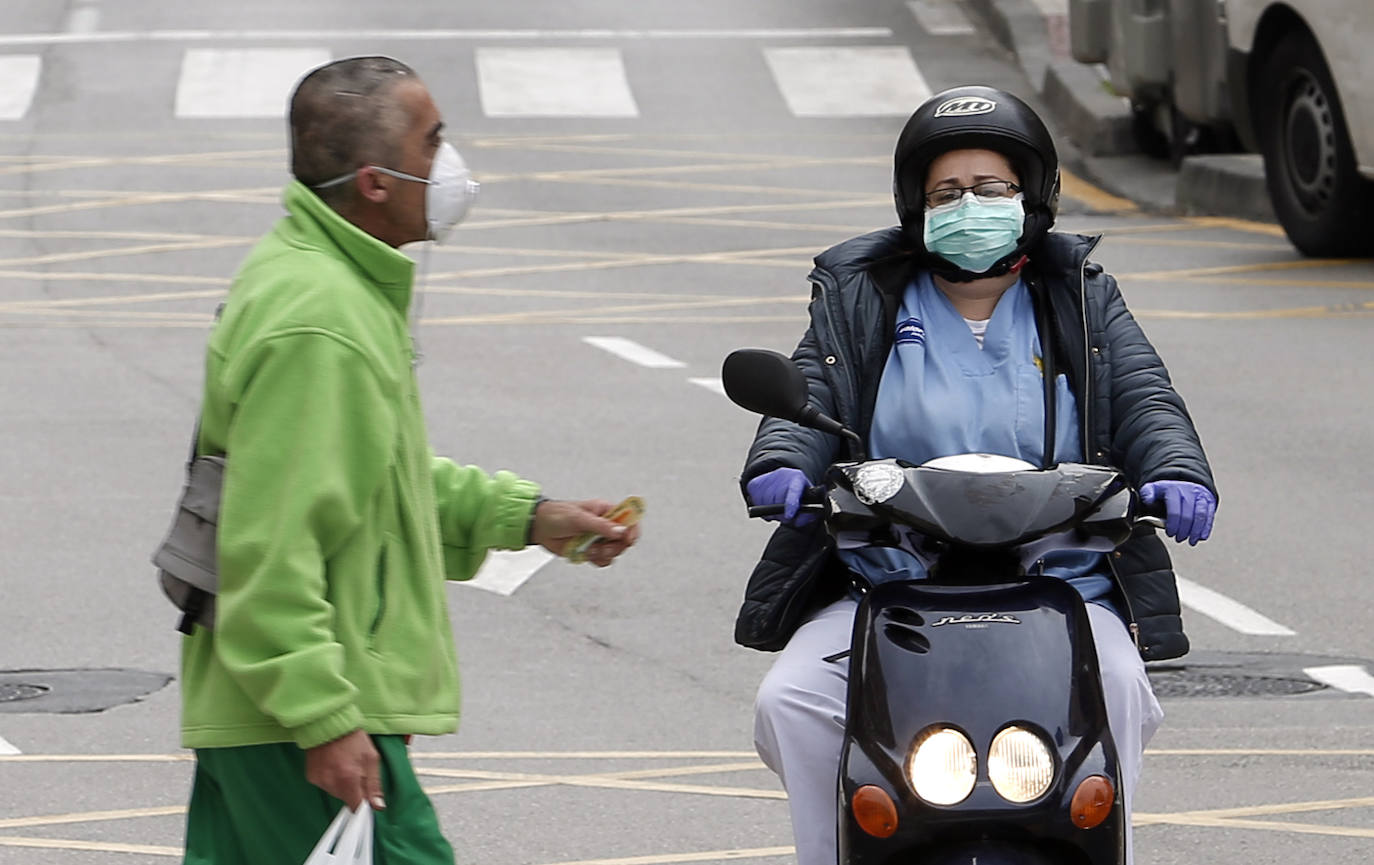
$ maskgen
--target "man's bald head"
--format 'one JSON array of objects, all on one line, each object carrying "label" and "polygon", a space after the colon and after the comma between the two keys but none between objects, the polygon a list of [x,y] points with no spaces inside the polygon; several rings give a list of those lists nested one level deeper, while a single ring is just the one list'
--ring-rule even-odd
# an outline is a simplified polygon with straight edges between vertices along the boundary
[{"label": "man's bald head", "polygon": [[[312,188],[370,163],[386,165],[394,161],[399,141],[409,121],[405,107],[394,98],[394,89],[403,82],[420,80],[412,68],[394,59],[379,56],[347,58],[317,68],[301,81],[291,99],[289,117],[292,151],[291,171],[297,180]],[[352,185],[347,183],[316,190],[320,197],[335,206],[352,195]]]}]

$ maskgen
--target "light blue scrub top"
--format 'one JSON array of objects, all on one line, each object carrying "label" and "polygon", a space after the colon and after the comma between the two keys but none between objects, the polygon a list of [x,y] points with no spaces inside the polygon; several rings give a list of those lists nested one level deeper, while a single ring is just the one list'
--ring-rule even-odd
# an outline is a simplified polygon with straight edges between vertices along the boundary
[{"label": "light blue scrub top", "polygon": [[[1036,330],[1034,309],[1028,288],[1020,280],[1001,296],[988,323],[981,349],[968,324],[926,273],[920,274],[906,290],[897,320],[894,344],[881,378],[868,445],[872,458],[898,458],[916,465],[943,456],[967,453],[992,453],[1018,458],[1039,466],[1044,452],[1044,398],[1040,343]],[[1045,573],[1069,581],[1087,601],[1104,601],[1112,587],[1103,555],[1095,552],[1060,551],[1044,557]],[[924,565],[900,549],[873,547],[838,552],[847,565],[872,584],[899,578],[924,578]],[[1065,374],[1056,378],[1055,462],[1081,461],[1077,404]]]}]

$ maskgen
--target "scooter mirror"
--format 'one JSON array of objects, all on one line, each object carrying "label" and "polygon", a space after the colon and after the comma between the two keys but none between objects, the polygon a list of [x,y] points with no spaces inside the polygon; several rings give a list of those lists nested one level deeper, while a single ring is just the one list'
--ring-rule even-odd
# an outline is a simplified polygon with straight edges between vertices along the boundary
[{"label": "scooter mirror", "polygon": [[738,349],[729,354],[723,363],[722,378],[726,394],[734,403],[750,412],[800,422],[808,404],[808,387],[804,374],[790,359],[776,352],[762,349]]},{"label": "scooter mirror", "polygon": [[846,437],[855,443],[856,453],[863,454],[863,444],[858,435],[809,404],[809,388],[804,373],[792,360],[776,352],[762,349],[737,349],[727,356],[722,369],[722,380],[727,396],[739,406],[755,413],[787,420],[831,434]]}]

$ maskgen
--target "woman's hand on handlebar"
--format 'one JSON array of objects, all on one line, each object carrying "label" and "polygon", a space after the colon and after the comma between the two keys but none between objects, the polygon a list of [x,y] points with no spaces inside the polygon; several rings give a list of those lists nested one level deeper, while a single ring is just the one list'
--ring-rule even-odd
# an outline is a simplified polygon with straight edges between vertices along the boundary
[{"label": "woman's hand on handlebar", "polygon": [[746,492],[751,503],[756,506],[782,506],[781,514],[772,514],[761,516],[766,520],[779,520],[789,525],[804,526],[815,519],[815,513],[799,513],[803,494],[811,485],[808,479],[802,471],[793,468],[783,467],[771,471],[750,480],[746,485]]},{"label": "woman's hand on handlebar", "polygon": [[1165,533],[1179,542],[1187,541],[1193,546],[1210,536],[1217,503],[1215,496],[1204,486],[1187,481],[1165,480],[1144,484],[1139,491],[1140,500],[1147,506],[1161,501],[1165,511]]}]

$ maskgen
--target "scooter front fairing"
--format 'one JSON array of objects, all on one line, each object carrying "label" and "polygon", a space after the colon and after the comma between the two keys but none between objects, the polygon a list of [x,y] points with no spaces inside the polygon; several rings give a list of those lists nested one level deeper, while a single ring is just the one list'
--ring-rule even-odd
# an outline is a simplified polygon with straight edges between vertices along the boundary
[{"label": "scooter front fairing", "polygon": [[[1097,658],[1084,601],[1069,584],[1050,578],[980,586],[952,586],[910,581],[879,584],[867,593],[857,612],[850,669],[848,723],[840,773],[839,860],[847,865],[1114,865],[1121,860],[1124,827],[1115,748],[1109,732]],[[946,727],[966,737],[970,753],[941,767],[964,777],[970,789],[952,804],[932,804],[918,795],[912,767],[913,748],[923,736]],[[995,736],[1012,726],[1028,731],[1041,741],[1042,793],[1021,804],[1010,800],[992,783],[1027,767],[1008,764],[1005,752],[992,767],[988,756]],[[852,805],[856,791],[870,784],[878,787],[895,803],[896,827],[888,837],[876,837],[859,826]],[[1076,790],[1090,775],[1110,779],[1113,798],[1107,818],[1090,829],[1075,825],[1070,804]],[[1052,763],[1052,779],[1043,770]]]}]

